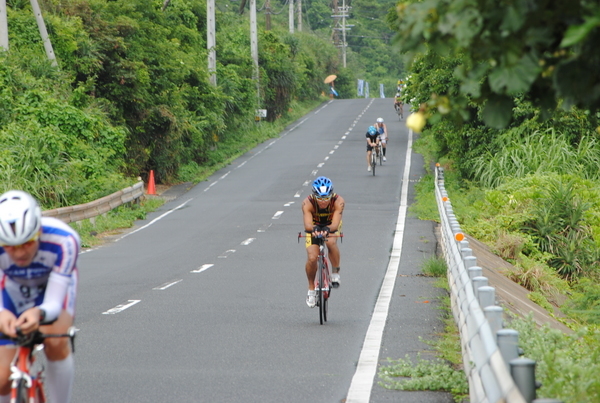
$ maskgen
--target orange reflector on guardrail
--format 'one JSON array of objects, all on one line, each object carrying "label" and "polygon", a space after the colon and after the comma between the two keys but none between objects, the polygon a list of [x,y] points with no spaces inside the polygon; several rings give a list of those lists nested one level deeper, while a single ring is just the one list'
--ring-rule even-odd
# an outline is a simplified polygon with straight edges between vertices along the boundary
[{"label": "orange reflector on guardrail", "polygon": [[465,239],[464,234],[460,233],[458,233],[455,235],[455,239],[460,242],[461,241]]}]

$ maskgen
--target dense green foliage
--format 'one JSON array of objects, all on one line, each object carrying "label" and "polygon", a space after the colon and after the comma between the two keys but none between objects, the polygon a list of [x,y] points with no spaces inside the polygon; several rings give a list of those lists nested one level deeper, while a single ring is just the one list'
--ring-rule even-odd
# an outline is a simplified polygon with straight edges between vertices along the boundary
[{"label": "dense green foliage", "polygon": [[482,118],[489,127],[505,128],[513,116],[514,98],[520,96],[534,105],[546,119],[560,103],[566,109],[575,106],[595,112],[600,109],[600,93],[596,90],[600,82],[600,75],[597,68],[599,58],[597,50],[600,37],[600,8],[597,3],[585,0],[575,1],[521,0],[502,2],[487,0],[475,2],[467,0],[424,0],[420,1],[402,1],[388,17],[388,22],[398,30],[397,43],[411,62],[415,54],[435,54],[460,60],[452,70],[454,77],[460,84],[452,94],[437,93],[437,95],[449,95],[450,102],[443,102],[447,112],[464,110],[471,101],[483,107]]}]

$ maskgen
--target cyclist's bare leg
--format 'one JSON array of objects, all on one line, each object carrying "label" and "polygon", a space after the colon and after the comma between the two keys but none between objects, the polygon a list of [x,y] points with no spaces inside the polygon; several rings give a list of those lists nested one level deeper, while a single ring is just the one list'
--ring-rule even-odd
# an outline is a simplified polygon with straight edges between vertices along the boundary
[{"label": "cyclist's bare leg", "polygon": [[308,282],[308,290],[314,290],[315,288],[314,282],[317,270],[317,260],[319,252],[319,248],[318,245],[312,245],[306,248],[307,252],[307,260],[305,268]]},{"label": "cyclist's bare leg", "polygon": [[367,151],[367,155],[366,158],[367,162],[367,166],[370,167],[371,165],[371,155],[372,151]]},{"label": "cyclist's bare leg", "polygon": [[330,261],[332,266],[332,271],[335,272],[339,271],[340,263],[340,255],[339,248],[337,244],[337,237],[331,237],[327,239],[328,255]]},{"label": "cyclist's bare leg", "polygon": [[9,381],[10,371],[10,366],[16,352],[16,347],[13,345],[2,345],[0,348],[0,403],[4,395],[10,398],[11,382]]},{"label": "cyclist's bare leg", "polygon": [[[70,398],[74,376],[74,367],[73,358],[71,352],[71,343],[69,338],[62,337],[60,338],[49,338],[44,341],[44,347],[45,353],[48,359],[46,375],[46,385],[50,402],[69,402]],[[63,310],[56,321],[50,325],[43,326],[39,329],[44,333],[63,334],[68,332],[69,327],[73,326],[73,317],[67,312]]]}]

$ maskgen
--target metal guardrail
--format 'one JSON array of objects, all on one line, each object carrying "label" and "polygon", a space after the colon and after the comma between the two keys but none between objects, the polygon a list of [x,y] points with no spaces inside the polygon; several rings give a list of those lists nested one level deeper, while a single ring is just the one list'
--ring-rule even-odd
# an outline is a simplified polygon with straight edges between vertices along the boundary
[{"label": "metal guardrail", "polygon": [[105,213],[123,204],[140,198],[144,193],[144,182],[140,181],[134,185],[126,188],[104,197],[91,202],[79,205],[64,207],[56,209],[43,211],[41,215],[57,218],[67,223],[81,221],[85,219],[93,218],[97,216]]},{"label": "metal guardrail", "polygon": [[[481,276],[481,268],[477,267],[475,257],[470,255],[467,241],[461,238],[462,232],[454,214],[444,186],[443,169],[437,167],[435,174],[435,189],[438,208],[440,214],[442,246],[448,269],[448,280],[450,288],[452,312],[460,332],[464,369],[468,378],[471,403],[483,402],[531,403],[524,398],[511,375],[510,368],[507,364],[498,345],[496,333],[501,324],[502,307],[489,310],[493,318],[498,318],[498,309],[500,310],[500,325],[496,319],[490,324],[480,302],[480,297],[489,302],[485,305],[493,306],[495,295],[492,287],[487,286],[487,279]],[[514,352],[518,348],[514,342]]]}]

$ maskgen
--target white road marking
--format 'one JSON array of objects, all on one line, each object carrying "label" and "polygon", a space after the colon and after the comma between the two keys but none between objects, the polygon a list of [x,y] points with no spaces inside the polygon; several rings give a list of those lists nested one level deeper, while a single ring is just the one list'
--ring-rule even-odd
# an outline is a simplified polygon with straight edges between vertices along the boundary
[{"label": "white road marking", "polygon": [[227,258],[227,254],[230,253],[234,253],[237,251],[233,249],[231,249],[226,251],[225,251],[223,255],[218,256],[218,258]]},{"label": "white road marking", "polygon": [[302,192],[303,191],[298,191],[294,196],[295,198],[299,198]]},{"label": "white road marking", "polygon": [[313,170],[312,173],[313,177],[314,175],[315,177],[318,172],[318,170]]},{"label": "white road marking", "polygon": [[288,207],[295,203],[296,202],[290,201],[292,202],[289,202],[283,205],[286,207]]},{"label": "white road marking", "polygon": [[200,273],[214,266],[214,264],[205,264],[196,269],[191,271],[191,273]]},{"label": "white road marking", "polygon": [[316,167],[321,168],[323,167],[325,163],[324,162],[319,164],[318,165],[318,166]]},{"label": "white road marking", "polygon": [[121,312],[130,307],[140,302],[142,300],[128,300],[128,303],[124,304],[121,304],[115,307],[104,312],[102,313],[105,314],[115,314]]},{"label": "white road marking", "polygon": [[346,399],[346,403],[369,403],[372,388],[378,365],[378,360],[383,334],[400,262],[408,202],[407,198],[410,168],[411,163],[412,141],[413,132],[409,129],[407,148],[398,218],[394,238],[393,247],[385,277],[374,309],[356,369]]},{"label": "white road marking", "polygon": [[[303,186],[307,186],[313,181],[308,180],[304,182],[303,185]],[[313,174],[314,176],[314,173]]]},{"label": "white road marking", "polygon": [[273,217],[271,218],[274,219],[279,219],[280,217],[284,212],[285,211],[277,211]]},{"label": "white road marking", "polygon": [[256,239],[254,238],[249,238],[245,240],[240,244],[243,245],[248,245],[254,241]]},{"label": "white road marking", "polygon": [[332,154],[336,151],[333,150],[328,153],[331,154]]},{"label": "white road marking", "polygon": [[268,223],[270,224],[266,224],[262,226],[262,227],[257,230],[257,232],[265,232],[268,228],[272,226],[272,223]]},{"label": "white road marking", "polygon": [[153,290],[164,290],[184,280],[181,279],[179,280],[178,280],[163,284],[163,285],[153,288]]},{"label": "white road marking", "polygon": [[148,227],[166,216],[179,209],[186,205],[189,201],[194,200],[192,199],[188,199],[188,200],[176,207],[166,212],[160,216],[156,218],[149,223],[135,230],[124,235],[116,240],[114,241],[116,242],[126,237],[144,229]]}]

